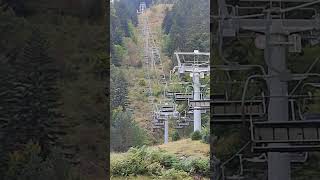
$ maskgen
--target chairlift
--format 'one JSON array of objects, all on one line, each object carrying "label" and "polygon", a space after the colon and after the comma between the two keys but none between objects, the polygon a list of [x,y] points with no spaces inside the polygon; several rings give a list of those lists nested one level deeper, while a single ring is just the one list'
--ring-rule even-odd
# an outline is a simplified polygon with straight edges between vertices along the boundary
[{"label": "chairlift", "polygon": [[193,98],[193,94],[191,93],[181,93],[177,92],[176,94],[175,92],[173,97],[176,102],[187,101],[188,101],[188,100]]},{"label": "chairlift", "polygon": [[[312,0],[242,0],[231,3],[233,1],[225,1],[223,0],[218,2],[219,8],[219,27],[218,31],[219,39],[219,50],[225,63],[229,64],[232,63],[224,59],[222,51],[223,50],[222,43],[224,37],[235,37],[240,33],[254,32],[257,34],[264,34],[256,38],[256,44],[259,48],[269,50],[269,44],[270,34],[285,34],[287,40],[276,42],[279,46],[284,45],[287,47],[289,52],[301,52],[301,39],[305,39],[305,34],[313,30],[320,30],[320,17],[317,11],[312,6],[320,1]],[[296,153],[292,154],[292,152],[299,152],[320,150],[320,140],[319,136],[320,132],[320,114],[306,115],[303,110],[297,108],[302,117],[296,116],[296,107],[301,106],[298,102],[299,98],[304,98],[306,97],[291,98],[291,94],[277,97],[273,96],[264,96],[260,98],[250,96],[251,100],[246,100],[246,96],[248,81],[247,81],[243,91],[240,108],[241,118],[244,121],[250,122],[251,139],[253,152],[263,153],[272,152],[290,152],[292,156],[298,155]],[[291,112],[290,120],[286,119],[279,119],[276,121],[267,121],[268,117],[268,109],[266,105],[269,98],[285,98],[290,101],[288,105]],[[247,106],[247,102],[255,99],[261,100],[264,105],[264,115],[258,120],[252,116],[246,117]],[[279,73],[281,81],[291,81],[295,80],[302,81],[308,77],[304,75],[297,75],[287,73]],[[244,178],[242,168],[242,164],[240,163],[241,170],[239,174],[227,177],[231,179],[239,179]],[[310,12],[315,14],[309,18],[301,18],[298,14],[303,14],[300,12]],[[258,2],[263,7],[248,7],[249,2]],[[297,156],[290,161],[292,162],[299,161],[305,161],[304,156]],[[265,80],[271,76],[267,77],[265,72],[259,76]],[[269,68],[278,69],[268,63]],[[276,177],[274,176],[268,178],[271,179]],[[236,110],[236,107],[230,110]],[[224,112],[225,108],[220,110]]]}]

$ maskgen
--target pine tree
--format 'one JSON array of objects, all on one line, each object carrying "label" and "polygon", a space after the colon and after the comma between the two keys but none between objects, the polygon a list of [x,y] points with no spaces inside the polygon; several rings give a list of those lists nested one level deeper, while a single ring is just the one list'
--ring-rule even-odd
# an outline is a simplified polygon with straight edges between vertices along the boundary
[{"label": "pine tree", "polygon": [[126,103],[128,99],[127,97],[128,95],[127,82],[121,70],[118,68],[114,66],[111,66],[111,71],[110,86],[111,84],[110,91],[111,101],[110,103],[111,109],[114,109],[120,106],[124,108]]},{"label": "pine tree", "polygon": [[53,61],[48,54],[48,44],[44,36],[40,31],[41,30],[35,28],[27,42],[20,57],[16,62],[14,66],[14,79],[12,79],[9,86],[10,88],[10,95],[7,100],[9,109],[7,113],[11,116],[7,122],[2,135],[1,144],[5,147],[7,152],[12,152],[23,148],[27,142],[31,141],[39,143],[43,153],[42,155],[47,156],[50,152],[50,148],[58,144],[59,136],[64,134],[63,130],[66,126],[62,125],[61,121],[62,115],[58,112],[59,102],[59,96],[57,84],[57,81],[59,73]]}]

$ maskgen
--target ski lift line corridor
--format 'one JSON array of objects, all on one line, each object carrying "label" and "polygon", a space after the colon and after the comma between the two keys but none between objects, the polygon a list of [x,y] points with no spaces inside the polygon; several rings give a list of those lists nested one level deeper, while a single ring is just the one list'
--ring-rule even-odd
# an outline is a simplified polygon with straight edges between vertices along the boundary
[{"label": "ski lift line corridor", "polygon": [[158,104],[155,103],[155,99],[153,91],[152,82],[156,79],[152,79],[151,76],[152,73],[156,72],[157,75],[156,80],[158,84],[166,86],[167,84],[167,79],[164,70],[160,55],[160,51],[152,34],[151,30],[149,26],[147,14],[143,13],[143,23],[142,34],[144,38],[144,59],[145,75],[147,79],[148,83],[147,92],[148,97],[148,101],[152,107],[152,111],[150,114],[150,119],[152,119],[152,127],[154,130],[159,129],[164,129],[164,143],[168,143],[169,133],[168,135],[169,125],[168,121],[170,117],[178,117],[179,113],[176,110],[176,106],[163,97],[162,98],[163,100]]},{"label": "ski lift line corridor", "polygon": [[[209,95],[205,96],[202,91],[206,86],[200,84],[200,79],[205,76],[209,76],[210,69],[209,65],[210,53],[204,53],[197,50],[193,52],[175,52],[178,62],[178,66],[174,67],[170,72],[170,76],[167,78],[162,62],[160,54],[160,49],[156,42],[148,22],[148,17],[144,10],[141,14],[143,23],[141,33],[144,38],[144,62],[145,76],[147,80],[147,87],[146,89],[148,97],[148,103],[150,103],[152,110],[150,117],[152,120],[152,127],[154,131],[159,130],[163,130],[164,134],[164,143],[168,143],[169,131],[169,120],[174,120],[176,124],[175,129],[182,129],[190,126],[190,122],[194,122],[194,131],[201,130],[201,113],[207,113],[209,109],[208,101],[209,99]],[[168,86],[176,83],[171,80],[173,73],[177,73],[181,75],[186,73],[192,75],[192,82],[181,82],[180,85],[186,86],[186,92],[171,92],[168,90]],[[160,96],[160,101],[155,102],[156,97],[154,96],[153,85],[155,79],[158,85],[164,86],[163,92]],[[187,107],[182,112],[178,112],[177,107],[180,102],[187,102]],[[193,89],[192,93],[187,93],[188,86]],[[152,78],[155,73],[156,75],[156,79]],[[192,113],[194,117],[189,117]]]}]

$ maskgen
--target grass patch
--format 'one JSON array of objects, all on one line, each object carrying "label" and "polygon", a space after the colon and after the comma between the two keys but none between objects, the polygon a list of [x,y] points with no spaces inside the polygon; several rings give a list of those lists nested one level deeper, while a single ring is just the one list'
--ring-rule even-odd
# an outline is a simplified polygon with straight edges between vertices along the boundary
[{"label": "grass patch", "polygon": [[203,143],[200,141],[193,141],[190,139],[182,139],[182,140],[171,142],[167,144],[163,144],[156,146],[155,147],[168,152],[176,155],[179,157],[187,157],[191,156],[195,157],[208,158],[209,156],[210,148],[208,144]]}]

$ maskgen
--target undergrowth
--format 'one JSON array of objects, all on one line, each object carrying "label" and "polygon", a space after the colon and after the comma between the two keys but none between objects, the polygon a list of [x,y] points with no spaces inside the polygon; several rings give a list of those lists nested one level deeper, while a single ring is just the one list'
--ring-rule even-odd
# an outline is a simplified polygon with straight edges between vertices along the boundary
[{"label": "undergrowth", "polygon": [[145,146],[139,148],[131,148],[127,153],[121,154],[111,154],[111,176],[134,176],[139,175],[156,176],[161,179],[187,179],[194,175],[198,175],[202,176],[207,177],[209,173],[209,159],[190,157],[179,158],[175,155],[159,149],[149,148]]}]

